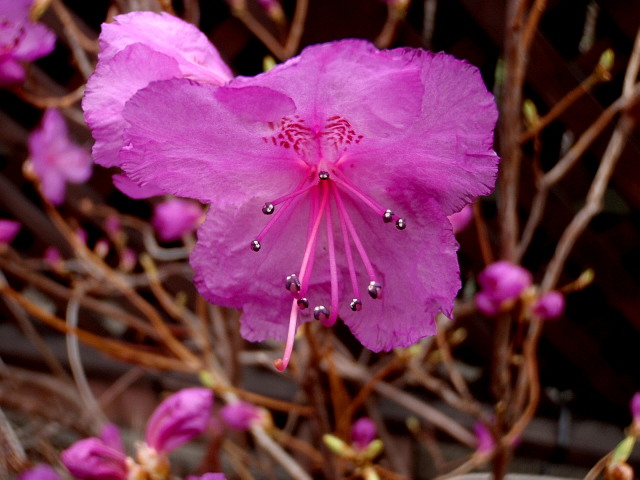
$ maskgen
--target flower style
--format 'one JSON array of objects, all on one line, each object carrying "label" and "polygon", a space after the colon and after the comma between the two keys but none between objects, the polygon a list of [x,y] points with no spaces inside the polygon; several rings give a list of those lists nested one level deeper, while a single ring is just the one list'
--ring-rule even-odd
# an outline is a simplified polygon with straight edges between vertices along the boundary
[{"label": "flower style", "polygon": [[32,61],[47,55],[55,48],[55,35],[42,24],[32,22],[29,18],[29,13],[33,0],[13,0],[0,2],[0,86],[24,81],[26,73],[20,62],[27,61]]},{"label": "flower style", "polygon": [[31,164],[36,175],[39,179],[43,196],[57,206],[64,201],[67,181],[77,183],[86,181],[91,175],[92,167],[89,153],[69,139],[67,128],[64,119],[58,110],[50,109],[45,112],[40,127],[30,134],[28,141]]},{"label": "flower style", "polygon": [[363,40],[345,40],[306,48],[301,55],[255,78],[237,77],[220,88],[179,78],[155,82],[134,94],[121,113],[128,124],[118,163],[131,180],[143,186],[154,185],[177,196],[194,198],[213,205],[198,233],[198,241],[191,257],[197,288],[211,303],[243,309],[241,334],[251,342],[272,338],[286,340],[285,354],[276,366],[282,370],[289,361],[296,327],[315,318],[330,327],[339,316],[364,346],[376,351],[411,345],[423,337],[434,334],[436,313],[451,314],[454,298],[460,286],[456,241],[448,217],[478,197],[492,192],[499,160],[492,147],[497,110],[476,68],[450,56],[411,49],[381,51]]},{"label": "flower style", "polygon": [[5,219],[0,219],[0,245],[5,244],[11,243],[20,230],[22,225],[16,221]]},{"label": "flower style", "polygon": [[193,201],[175,198],[160,203],[155,207],[153,217],[151,222],[160,239],[164,241],[171,241],[178,240],[188,233],[195,231],[203,218],[203,210],[201,206]]},{"label": "flower style", "polygon": [[510,303],[519,298],[522,292],[532,284],[532,277],[530,272],[521,266],[513,264],[507,261],[498,261],[488,266],[479,274],[477,280],[482,290],[476,294],[475,302],[478,309],[486,315],[492,316],[498,313]]},{"label": "flower style", "polygon": [[[100,51],[98,64],[95,71],[88,81],[83,104],[87,124],[91,127],[95,141],[92,154],[96,163],[105,167],[118,166],[118,151],[124,146],[123,133],[128,124],[122,117],[123,106],[134,94],[154,81],[175,78],[187,78],[204,84],[221,85],[233,78],[231,72],[204,34],[194,26],[166,13],[159,14],[151,12],[135,12],[116,16],[113,23],[103,24],[100,39]],[[126,194],[134,198],[142,198],[165,193],[162,189],[150,184],[142,188],[134,184],[123,174],[114,175],[114,184]]]}]

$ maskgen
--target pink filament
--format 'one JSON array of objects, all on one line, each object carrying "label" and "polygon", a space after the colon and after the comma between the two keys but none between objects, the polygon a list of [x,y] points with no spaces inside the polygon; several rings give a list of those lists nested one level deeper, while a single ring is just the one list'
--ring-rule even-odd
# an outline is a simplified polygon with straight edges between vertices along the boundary
[{"label": "pink filament", "polygon": [[345,208],[338,189],[336,187],[335,192],[336,203],[341,216],[344,220],[355,245],[363,262],[371,281],[376,281],[376,276],[372,265],[352,223],[348,213]]},{"label": "pink filament", "polygon": [[283,357],[274,361],[274,366],[281,372],[286,369],[290,360],[293,348],[297,326],[298,308],[296,299],[293,299],[289,323],[286,343]]},{"label": "pink filament", "polygon": [[382,215],[385,213],[386,209],[374,200],[364,193],[354,185],[345,177],[340,177],[334,173],[334,180],[345,188],[361,200],[375,212],[380,215]]},{"label": "pink filament", "polygon": [[301,183],[295,190],[288,194],[282,196],[272,201],[271,204],[275,206],[283,202],[284,201],[302,194],[309,190],[317,185],[317,182],[315,182],[307,186],[308,187],[301,188],[306,181],[306,178]]},{"label": "pink filament", "polygon": [[330,314],[327,319],[322,321],[323,325],[328,327],[333,325],[337,319],[338,315],[338,305],[339,301],[338,294],[338,278],[336,261],[335,256],[335,247],[333,229],[333,224],[331,214],[331,207],[329,203],[326,209],[326,223],[329,263],[331,288],[331,301]]},{"label": "pink filament", "polygon": [[300,292],[300,296],[304,296],[308,288],[308,283],[307,278],[310,277],[311,271],[310,268],[307,274],[307,268],[312,252],[315,253],[316,240],[320,223],[324,212],[325,211],[328,198],[328,186],[325,181],[322,188],[324,190],[320,206],[317,213],[314,224],[312,228],[310,236],[308,239],[299,274],[302,284],[302,288]]},{"label": "pink filament", "polygon": [[[338,214],[340,223],[341,231],[343,239],[345,254],[347,261],[351,282],[354,295],[354,298],[360,298],[359,288],[357,282],[357,276],[355,268],[351,246],[345,221],[340,210],[338,210]],[[334,186],[334,190],[336,189]]]}]

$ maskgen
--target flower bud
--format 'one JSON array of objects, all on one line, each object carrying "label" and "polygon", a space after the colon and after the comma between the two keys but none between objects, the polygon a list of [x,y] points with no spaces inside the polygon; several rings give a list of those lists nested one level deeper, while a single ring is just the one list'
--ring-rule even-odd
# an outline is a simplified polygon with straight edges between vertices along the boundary
[{"label": "flower bud", "polygon": [[564,311],[565,305],[565,300],[563,295],[556,291],[551,291],[542,295],[537,299],[532,308],[532,313],[538,318],[542,320],[551,320],[560,317]]},{"label": "flower bud", "polygon": [[22,225],[19,222],[10,220],[0,219],[0,244],[9,244],[15,237],[18,233]]},{"label": "flower bud", "polygon": [[478,276],[478,283],[482,289],[476,296],[476,306],[483,313],[487,315],[495,315],[505,308],[509,302],[517,299],[524,290],[532,284],[532,276],[527,270],[520,266],[511,263],[507,261],[498,261],[486,267]]},{"label": "flower bud", "polygon": [[127,474],[126,457],[124,453],[113,448],[105,443],[102,439],[92,437],[78,441],[61,453],[61,459],[66,468],[76,477],[81,480],[126,480]]},{"label": "flower bud", "polygon": [[151,222],[160,240],[168,242],[178,240],[188,233],[195,231],[203,217],[203,211],[202,206],[192,201],[178,198],[174,198],[165,201],[159,204],[155,207],[153,217]]},{"label": "flower bud", "polygon": [[220,414],[225,424],[229,427],[236,430],[245,431],[250,429],[252,425],[258,422],[262,419],[263,415],[259,408],[247,402],[239,401],[227,405],[221,409]]},{"label": "flower bud", "polygon": [[164,400],[154,411],[147,424],[145,439],[147,445],[161,453],[167,453],[171,451],[205,431],[210,419],[210,412],[213,401],[213,393],[210,389],[198,388],[190,388],[181,390]]},{"label": "flower bud", "polygon": [[353,447],[358,450],[364,450],[377,436],[377,429],[375,424],[371,419],[364,417],[355,421],[351,428],[351,438]]},{"label": "flower bud", "polygon": [[485,454],[491,452],[495,446],[495,442],[493,436],[489,430],[483,422],[477,421],[474,426],[474,431],[476,438],[476,452],[479,454]]},{"label": "flower bud", "polygon": [[47,465],[38,465],[34,467],[21,473],[15,480],[60,480],[60,477],[53,468]]}]

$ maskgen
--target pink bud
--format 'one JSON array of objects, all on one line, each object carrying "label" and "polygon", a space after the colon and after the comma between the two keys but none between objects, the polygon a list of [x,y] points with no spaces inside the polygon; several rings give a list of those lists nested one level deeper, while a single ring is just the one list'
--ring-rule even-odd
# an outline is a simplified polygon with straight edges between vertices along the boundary
[{"label": "pink bud", "polygon": [[9,244],[15,237],[21,228],[21,224],[19,222],[10,220],[0,219],[0,244]]},{"label": "pink bud", "polygon": [[91,437],[79,441],[75,443],[69,448],[62,452],[61,457],[62,462],[71,473],[80,480],[125,480],[127,476],[127,472],[126,457],[124,453],[108,445],[101,438]]},{"label": "pink bud", "polygon": [[535,316],[542,320],[548,320],[555,319],[561,316],[564,311],[565,305],[565,300],[563,295],[556,291],[550,291],[540,296],[533,305],[532,311]]},{"label": "pink bud", "polygon": [[227,405],[221,409],[220,414],[225,424],[231,428],[236,430],[245,431],[249,429],[253,424],[261,419],[262,415],[259,408],[247,402],[239,401]]},{"label": "pink bud", "polygon": [[195,231],[203,217],[203,210],[201,205],[189,200],[174,198],[165,201],[157,205],[154,210],[154,214],[152,220],[152,224],[157,233],[159,238],[163,241],[173,241],[178,240],[188,233]]},{"label": "pink bud", "polygon": [[52,467],[45,465],[39,465],[25,471],[18,476],[15,480],[60,480],[60,477]]},{"label": "pink bud", "polygon": [[145,442],[159,453],[168,453],[188,441],[204,432],[210,420],[210,412],[213,402],[213,391],[203,388],[190,388],[181,390],[165,399],[155,410],[148,422],[145,435]]},{"label": "pink bud", "polygon": [[640,392],[636,392],[633,396],[630,403],[630,408],[634,423],[635,422],[640,422]]},{"label": "pink bud", "polygon": [[495,442],[491,433],[484,423],[477,421],[474,426],[474,431],[476,438],[477,445],[476,446],[476,451],[479,453],[487,453],[491,451],[495,446]]},{"label": "pink bud", "polygon": [[377,437],[377,429],[375,423],[370,419],[366,417],[363,417],[354,422],[351,428],[351,439],[354,447],[359,450],[363,450]]},{"label": "pink bud", "polygon": [[481,312],[487,315],[494,315],[498,313],[506,302],[517,299],[524,290],[532,284],[532,277],[529,271],[518,265],[513,264],[507,261],[498,261],[486,267],[478,276],[478,283],[482,289],[476,296],[476,305]]},{"label": "pink bud", "polygon": [[63,258],[60,252],[57,248],[53,247],[48,247],[43,254],[43,258],[45,262],[48,266],[54,270],[62,270],[64,265],[63,264]]}]

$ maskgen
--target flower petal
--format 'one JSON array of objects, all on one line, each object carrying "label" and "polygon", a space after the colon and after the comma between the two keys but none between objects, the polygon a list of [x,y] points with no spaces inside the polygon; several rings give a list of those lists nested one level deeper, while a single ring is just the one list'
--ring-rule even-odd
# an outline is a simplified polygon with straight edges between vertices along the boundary
[{"label": "flower petal", "polygon": [[221,85],[232,78],[232,74],[213,45],[209,41],[205,35],[193,25],[183,21],[167,13],[158,14],[153,12],[133,12],[128,14],[116,16],[113,23],[103,24],[100,40],[101,53],[99,61],[106,61],[131,44],[141,43],[153,50],[173,58],[179,66],[181,75],[199,81],[216,85]]},{"label": "flower petal", "polygon": [[295,111],[295,104],[287,95],[264,88],[250,88],[236,89],[198,84],[186,79],[174,79],[155,83],[137,93],[125,106],[124,118],[131,126],[124,132],[128,146],[120,152],[120,164],[130,178],[141,185],[153,184],[177,196],[196,198],[205,202],[234,203],[253,196],[256,187],[267,196],[283,191],[299,180],[304,165],[294,154],[283,149],[274,149],[265,139],[271,133],[269,122],[280,120],[282,115]]}]

